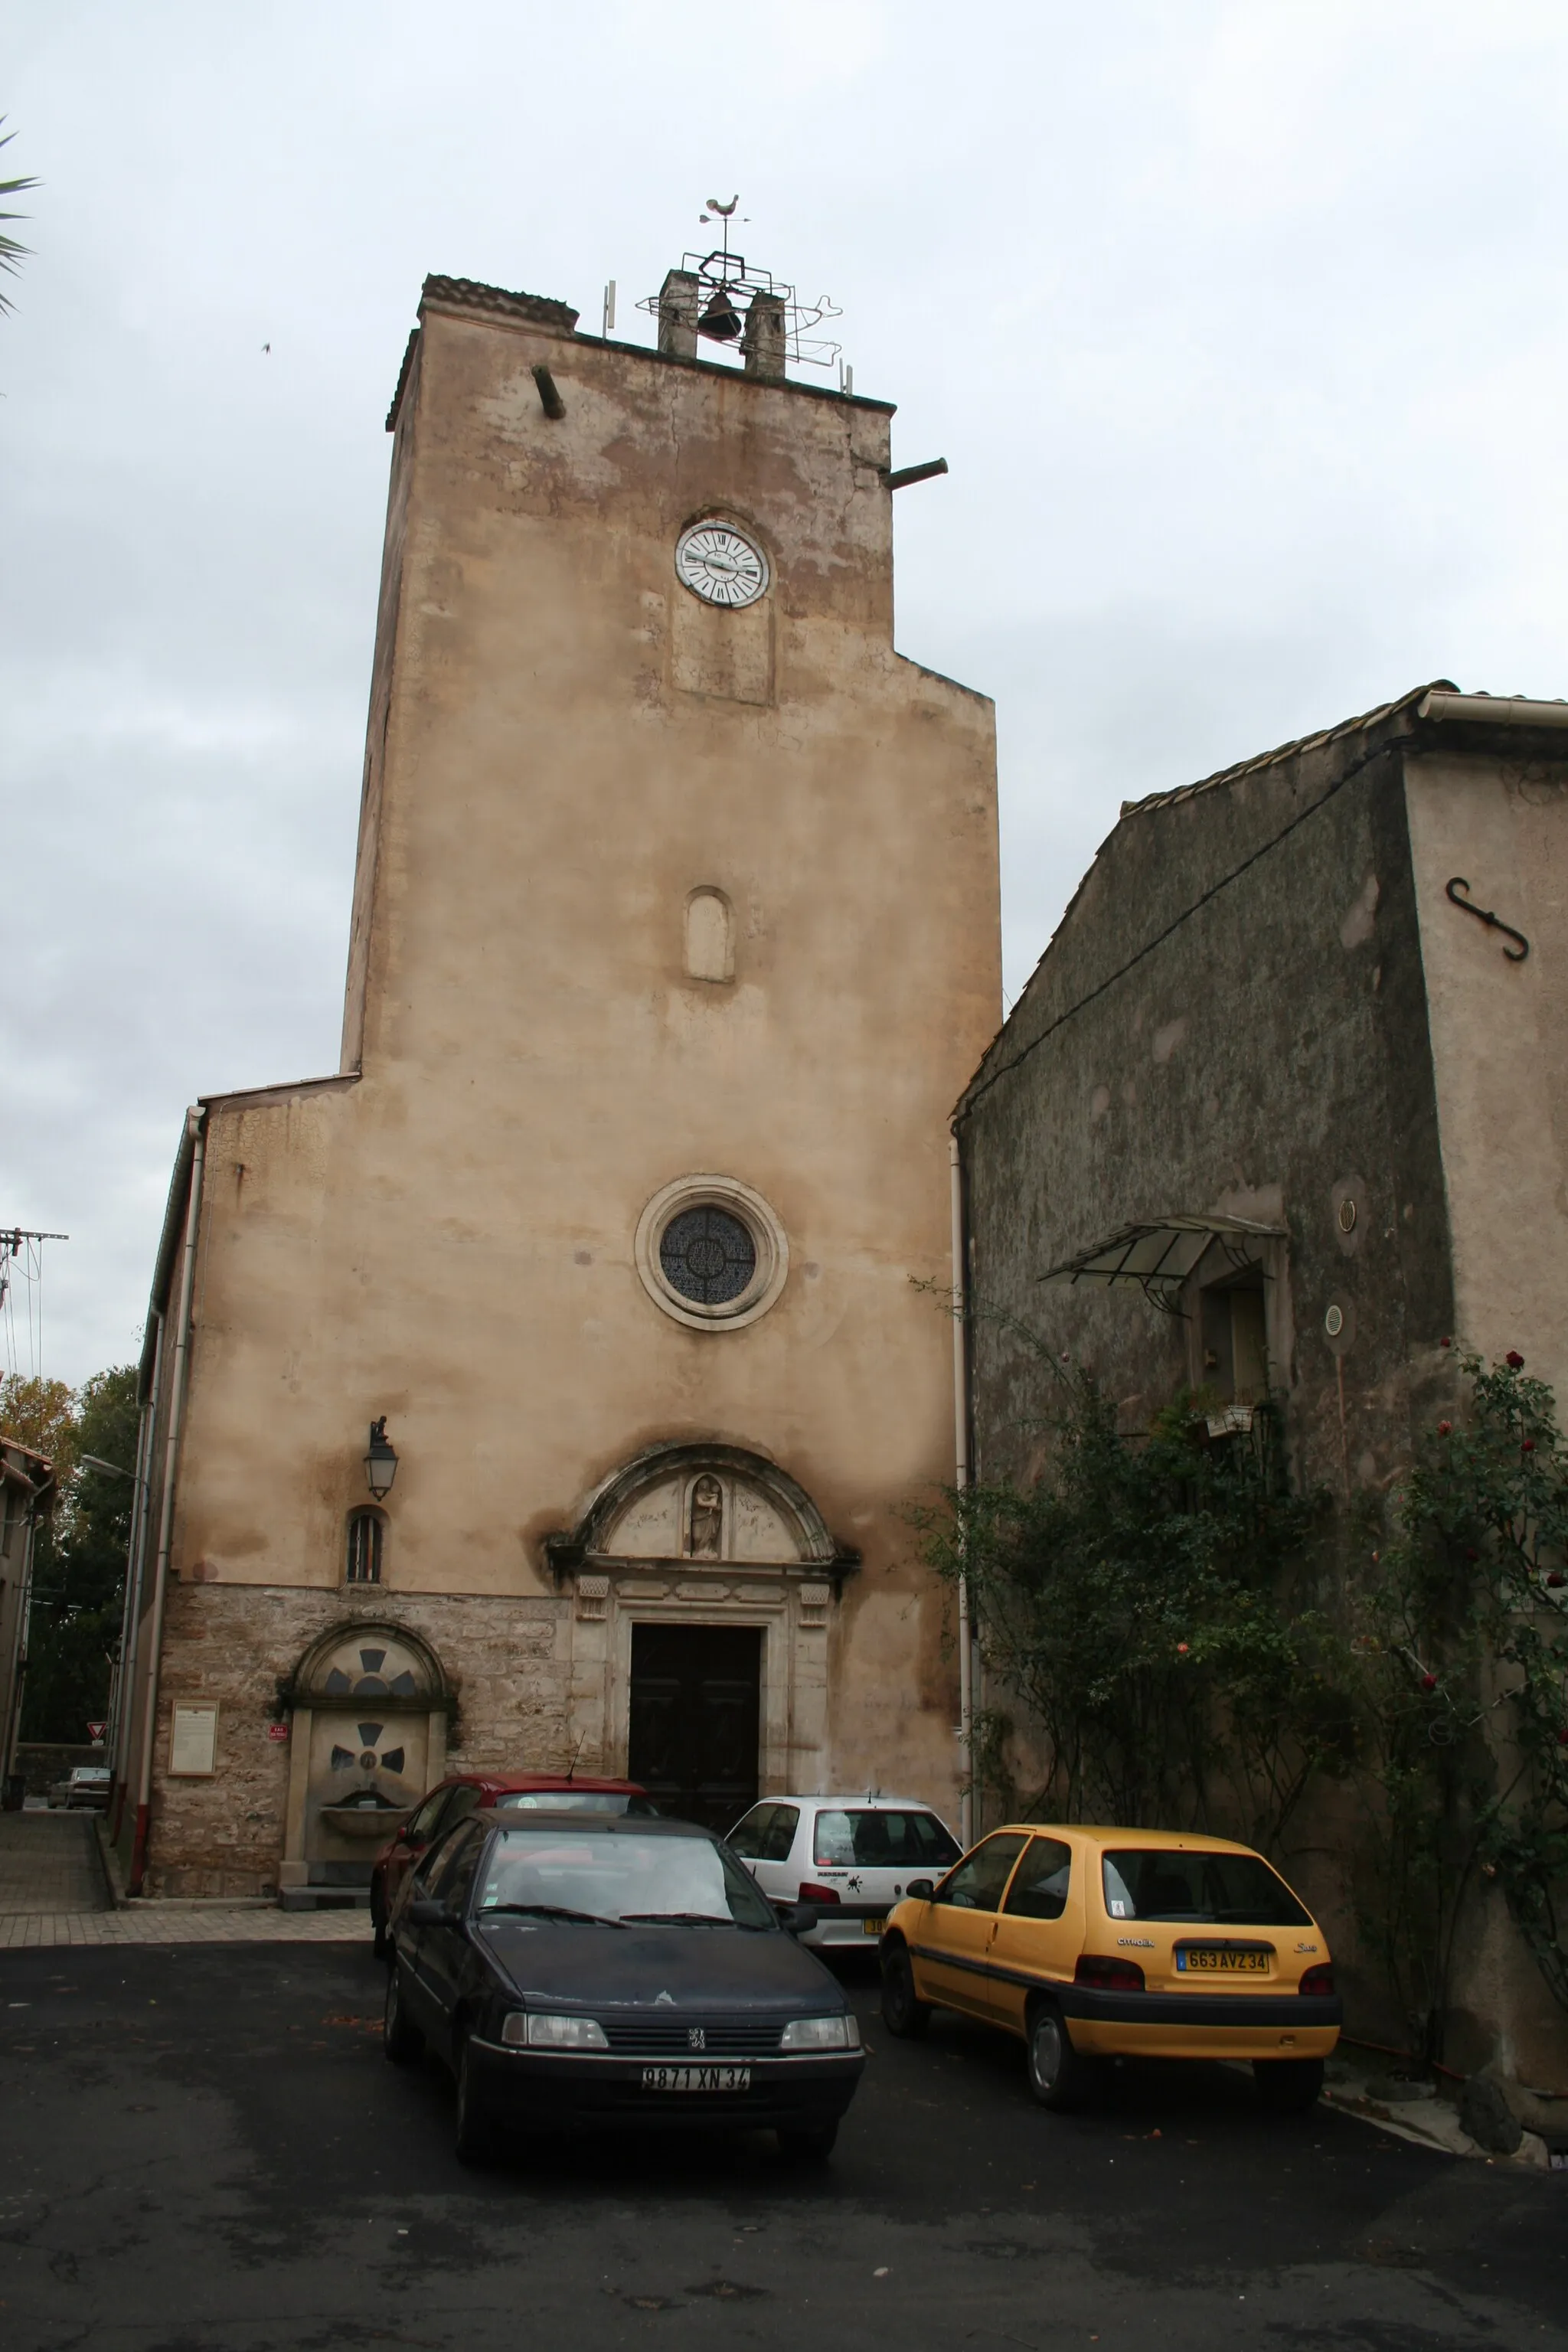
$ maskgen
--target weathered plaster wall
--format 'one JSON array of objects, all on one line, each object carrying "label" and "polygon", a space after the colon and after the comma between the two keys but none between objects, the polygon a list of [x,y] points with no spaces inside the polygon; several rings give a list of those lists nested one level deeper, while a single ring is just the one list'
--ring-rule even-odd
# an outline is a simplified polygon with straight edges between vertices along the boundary
[{"label": "weathered plaster wall", "polygon": [[[336,1588],[369,1419],[384,1412],[399,1454],[380,1605],[464,1597],[527,1611],[546,1596],[540,1549],[616,1465],[655,1441],[709,1440],[755,1449],[786,1466],[864,1562],[835,1610],[826,1774],[954,1798],[952,1668],[903,1509],[952,1474],[950,1335],[911,1281],[949,1279],[945,1113],[994,1025],[999,989],[993,711],[985,699],[904,661],[893,651],[889,411],[432,299],[400,413],[362,826],[344,1054],[362,1077],[210,1104],[191,1387],[173,1551],[183,1594],[166,1648],[175,1680],[237,1589],[302,1597]],[[790,1275],[776,1306],[743,1330],[690,1331],[652,1303],[633,1261],[637,1217],[659,1187],[687,1173],[724,1173],[756,1188],[788,1234]],[[774,583],[761,612],[710,614],[673,576],[679,530],[711,508],[745,520],[767,546]],[[700,888],[721,892],[733,913],[732,978],[689,976],[686,910]],[[555,1733],[549,1708],[515,1727],[514,1761],[532,1761]],[[567,415],[545,418],[531,368],[551,367]],[[186,1837],[171,1791],[154,1841],[171,1855]]]},{"label": "weathered plaster wall", "polygon": [[[1441,1180],[1398,750],[1389,720],[1129,814],[1106,843],[968,1096],[962,1125],[971,1223],[975,1411],[982,1471],[1017,1475],[1035,1458],[1051,1379],[996,1317],[1015,1318],[1096,1370],[1138,1423],[1191,1374],[1184,1325],[1159,1313],[1131,1286],[1041,1285],[1045,1270],[1132,1219],[1215,1211],[1289,1226],[1289,1296],[1269,1302],[1274,1380],[1290,1399],[1289,1434],[1302,1478],[1336,1487],[1386,1479],[1408,1442],[1411,1366],[1424,1367],[1452,1321]],[[1348,1334],[1336,1359],[1322,1325],[1329,1303],[1339,1302]],[[1358,1222],[1346,1237],[1335,1219],[1339,1190],[1356,1192]]]},{"label": "weathered plaster wall", "polygon": [[[1551,761],[1490,743],[1467,752],[1468,725],[1454,746],[1412,764],[1409,805],[1455,1274],[1457,1333],[1465,1342],[1493,1358],[1517,1347],[1533,1370],[1568,1398],[1568,757]],[[1521,930],[1531,942],[1528,958],[1513,962],[1504,951],[1512,943],[1453,906],[1445,892],[1454,876],[1468,879],[1474,900]]]}]

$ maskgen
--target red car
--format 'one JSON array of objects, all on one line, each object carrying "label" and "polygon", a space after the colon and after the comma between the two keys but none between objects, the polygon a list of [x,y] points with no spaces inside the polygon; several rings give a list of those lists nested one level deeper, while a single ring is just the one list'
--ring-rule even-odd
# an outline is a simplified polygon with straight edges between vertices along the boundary
[{"label": "red car", "polygon": [[559,1774],[479,1772],[451,1775],[429,1791],[373,1865],[370,1899],[376,1957],[385,1959],[391,1950],[385,1928],[394,1898],[405,1875],[429,1844],[469,1813],[480,1808],[572,1810],[657,1816],[659,1809],[642,1788],[631,1781]]}]

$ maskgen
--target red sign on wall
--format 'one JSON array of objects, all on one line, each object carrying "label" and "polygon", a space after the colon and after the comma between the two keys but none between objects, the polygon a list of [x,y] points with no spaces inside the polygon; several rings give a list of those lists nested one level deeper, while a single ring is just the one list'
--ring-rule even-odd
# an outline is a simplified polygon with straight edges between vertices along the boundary
[{"label": "red sign on wall", "polygon": [[279,1722],[268,1725],[268,1737],[270,1742],[280,1743],[288,1741],[289,1734],[288,1726]]}]

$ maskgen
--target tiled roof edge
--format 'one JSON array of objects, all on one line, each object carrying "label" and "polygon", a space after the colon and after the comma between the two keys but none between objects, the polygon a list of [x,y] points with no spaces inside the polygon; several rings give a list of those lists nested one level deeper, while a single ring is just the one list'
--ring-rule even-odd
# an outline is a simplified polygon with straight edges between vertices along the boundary
[{"label": "tiled roof edge", "polygon": [[466,279],[430,274],[424,281],[421,302],[434,300],[451,306],[465,307],[514,318],[569,334],[574,331],[580,313],[563,301],[501,289]]},{"label": "tiled roof edge", "polygon": [[1369,728],[1408,709],[1432,691],[1459,691],[1449,679],[1434,679],[1418,686],[1404,695],[1368,712],[1308,736],[1295,740],[1188,784],[1121,804],[1119,822],[1131,815],[1167,807],[1346,736]]},{"label": "tiled roof edge", "polygon": [[402,402],[412,371],[422,331],[417,326],[410,331],[395,391],[385,420],[385,429],[389,434],[395,430]]}]

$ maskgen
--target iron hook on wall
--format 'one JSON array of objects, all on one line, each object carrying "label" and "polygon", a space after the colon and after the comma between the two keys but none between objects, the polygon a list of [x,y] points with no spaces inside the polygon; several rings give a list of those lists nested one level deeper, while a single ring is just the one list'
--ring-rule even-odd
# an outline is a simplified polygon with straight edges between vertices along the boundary
[{"label": "iron hook on wall", "polygon": [[1468,893],[1471,887],[1465,877],[1454,877],[1447,883],[1446,894],[1449,900],[1489,928],[1500,930],[1508,939],[1517,942],[1517,947],[1503,946],[1503,953],[1507,959],[1515,962],[1523,961],[1530,952],[1530,942],[1523,934],[1505,922],[1494,912],[1483,909],[1459,893]]}]

